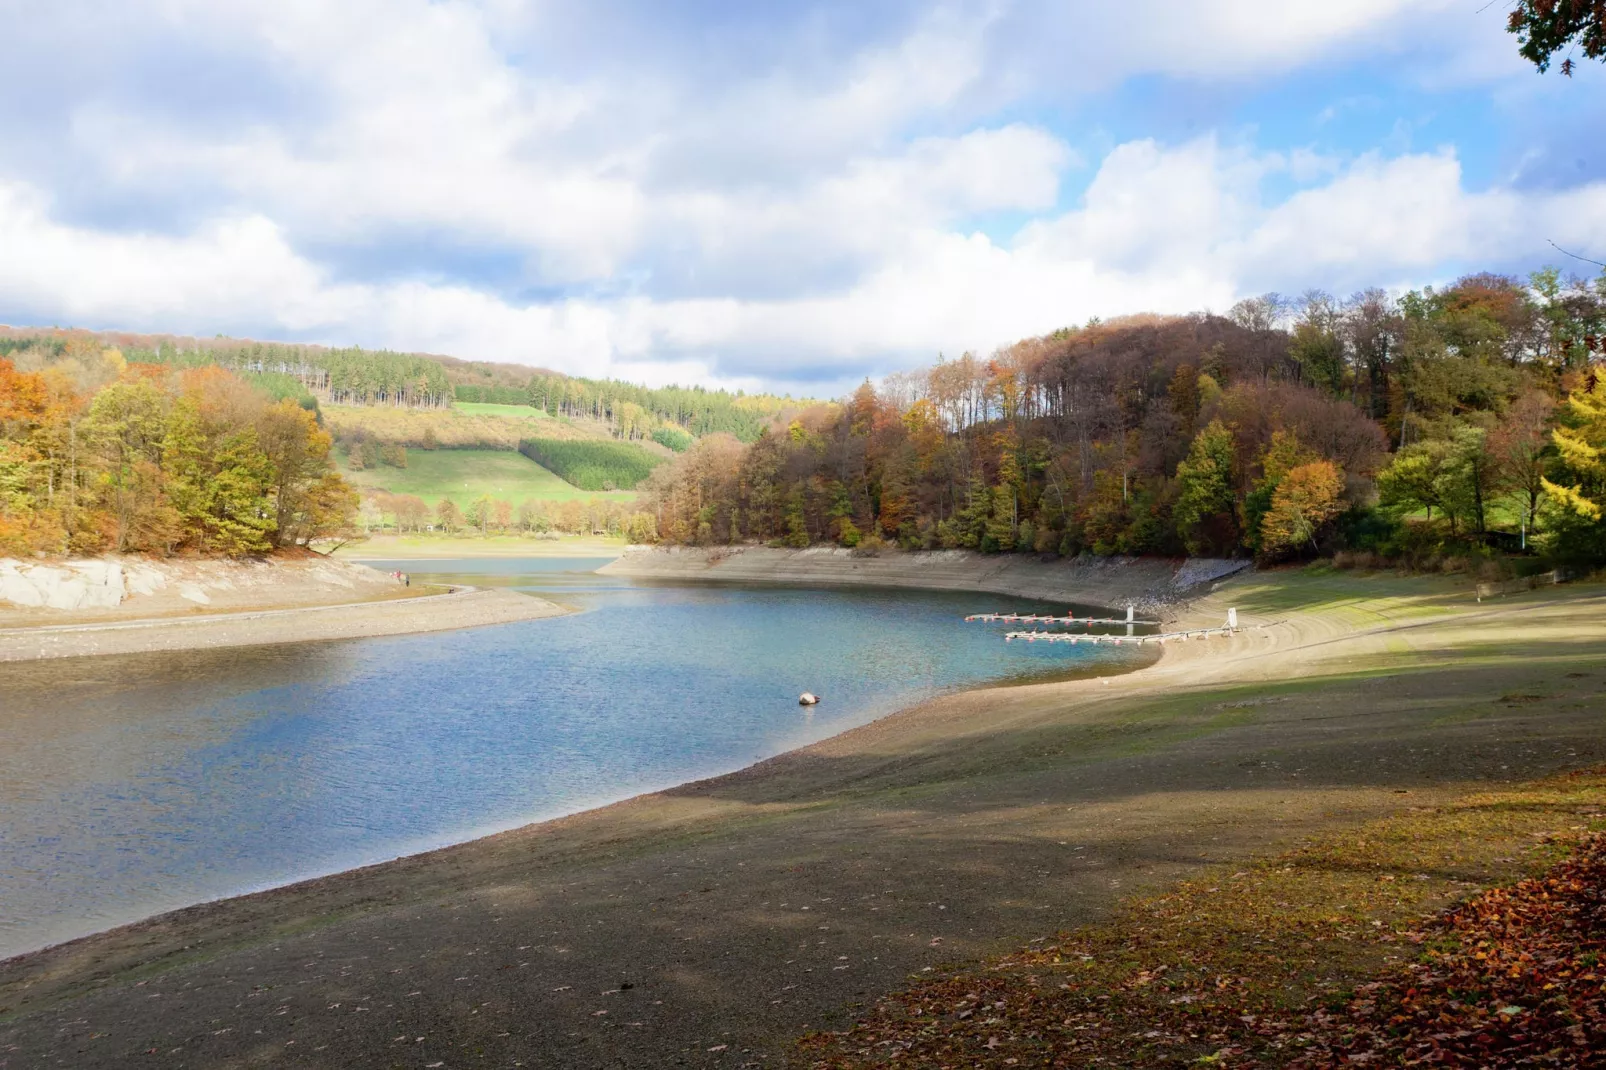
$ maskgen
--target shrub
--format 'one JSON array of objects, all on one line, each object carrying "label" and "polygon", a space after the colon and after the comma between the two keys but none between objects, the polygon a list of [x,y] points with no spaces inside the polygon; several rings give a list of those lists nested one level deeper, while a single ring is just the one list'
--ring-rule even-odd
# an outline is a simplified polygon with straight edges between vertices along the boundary
[{"label": "shrub", "polygon": [[658,537],[656,518],[652,513],[641,511],[632,514],[625,522],[625,536],[630,543],[637,544],[644,544],[656,542]]},{"label": "shrub", "polygon": [[683,452],[691,446],[695,440],[693,436],[678,426],[666,425],[656,429],[651,433],[652,440],[676,452]]},{"label": "shrub", "polygon": [[1363,550],[1354,552],[1350,555],[1352,560],[1352,567],[1362,570],[1370,570],[1380,567],[1383,563],[1378,556],[1370,551]]},{"label": "shrub", "polygon": [[890,544],[880,535],[873,532],[862,537],[857,545],[853,547],[852,552],[854,556],[865,557],[874,557],[879,556],[880,552]]},{"label": "shrub", "polygon": [[1353,551],[1368,551],[1374,553],[1388,553],[1394,545],[1401,531],[1401,521],[1379,510],[1365,507],[1353,507],[1337,521],[1337,532],[1339,540],[1346,549]]}]

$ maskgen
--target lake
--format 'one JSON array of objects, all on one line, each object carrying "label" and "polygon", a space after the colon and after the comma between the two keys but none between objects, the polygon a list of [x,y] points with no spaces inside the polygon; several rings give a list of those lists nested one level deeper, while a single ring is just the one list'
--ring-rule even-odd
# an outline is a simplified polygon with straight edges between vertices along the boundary
[{"label": "lake", "polygon": [[[1119,671],[1149,660],[1136,650],[1084,645],[1005,643],[1003,625],[965,624],[964,614],[1003,608],[1042,612],[1071,608],[999,596],[906,591],[651,584],[594,575],[604,560],[542,559],[373,563],[410,572],[416,582],[441,580],[526,589],[580,609],[567,617],[428,635],[0,666],[0,958],[175,908],[386,860],[736,769],[868,721],[942,692],[985,682]],[[804,689],[824,696],[817,708],[796,705]]]}]

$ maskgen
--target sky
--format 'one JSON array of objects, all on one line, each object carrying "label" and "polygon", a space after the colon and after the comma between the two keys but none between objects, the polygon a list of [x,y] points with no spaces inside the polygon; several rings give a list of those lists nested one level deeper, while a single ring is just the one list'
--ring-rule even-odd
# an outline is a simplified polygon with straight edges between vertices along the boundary
[{"label": "sky", "polygon": [[1545,264],[1594,271],[1550,246],[1606,261],[1606,66],[1583,61],[1575,77],[1537,73],[1505,30],[1505,0],[986,0],[970,2],[559,0],[0,0],[6,88],[0,94],[0,322],[362,345],[524,363],[573,374],[834,396],[863,380],[1099,318],[1141,312],[1224,311],[1245,295],[1440,285],[1472,270],[1523,274]]}]

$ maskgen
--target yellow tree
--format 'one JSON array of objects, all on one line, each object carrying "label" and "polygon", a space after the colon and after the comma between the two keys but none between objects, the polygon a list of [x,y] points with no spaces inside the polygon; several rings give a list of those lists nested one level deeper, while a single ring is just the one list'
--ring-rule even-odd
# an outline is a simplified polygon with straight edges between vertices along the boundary
[{"label": "yellow tree", "polygon": [[360,499],[334,470],[331,437],[318,425],[316,416],[288,399],[264,408],[255,421],[259,445],[271,463],[276,545],[303,545],[345,530],[354,523]]},{"label": "yellow tree", "polygon": [[50,482],[47,457],[40,447],[40,430],[47,425],[50,408],[50,393],[45,378],[37,374],[16,372],[10,360],[0,359],[0,553],[54,549],[62,534],[47,515]]},{"label": "yellow tree", "polygon": [[129,375],[96,393],[83,423],[85,443],[98,468],[93,487],[108,516],[112,547],[118,551],[169,551],[182,537],[182,518],[167,497],[161,462],[171,398],[149,376]]},{"label": "yellow tree", "polygon": [[1542,479],[1547,506],[1542,515],[1548,547],[1553,557],[1571,563],[1594,565],[1606,559],[1606,379],[1591,374],[1587,385],[1569,396],[1563,425],[1551,433],[1565,473],[1556,482]]},{"label": "yellow tree", "polygon": [[1261,522],[1261,551],[1268,556],[1294,551],[1308,543],[1313,551],[1317,547],[1316,536],[1324,526],[1343,511],[1342,496],[1345,482],[1340,468],[1330,461],[1320,460],[1290,468],[1278,483],[1269,508]]},{"label": "yellow tree", "polygon": [[1570,485],[1561,485],[1541,478],[1541,485],[1548,496],[1560,509],[1586,521],[1599,522],[1603,515],[1603,489],[1606,485],[1606,378],[1594,376],[1585,388],[1570,395],[1567,402],[1573,426],[1556,428],[1551,434],[1563,463],[1576,481]]}]

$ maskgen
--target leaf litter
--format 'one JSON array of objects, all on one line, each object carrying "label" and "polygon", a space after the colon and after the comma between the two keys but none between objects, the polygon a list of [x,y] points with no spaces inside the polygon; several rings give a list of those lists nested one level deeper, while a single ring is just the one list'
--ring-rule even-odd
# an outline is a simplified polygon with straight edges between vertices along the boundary
[{"label": "leaf litter", "polygon": [[866,1070],[884,1067],[1216,1067],[1306,1070],[1334,1067],[1606,1067],[1606,836],[1597,831],[1606,790],[1606,767],[1570,774],[1404,813],[1320,839],[1258,864],[1185,882],[1168,894],[1127,902],[1109,922],[1064,933],[992,961],[942,970],[864,1009],[851,1029],[803,1037],[798,1052],[814,1070]]}]

